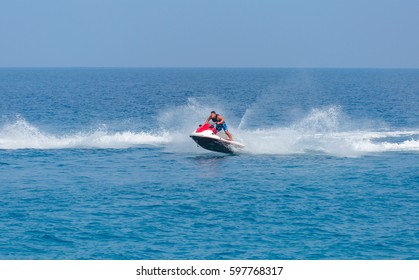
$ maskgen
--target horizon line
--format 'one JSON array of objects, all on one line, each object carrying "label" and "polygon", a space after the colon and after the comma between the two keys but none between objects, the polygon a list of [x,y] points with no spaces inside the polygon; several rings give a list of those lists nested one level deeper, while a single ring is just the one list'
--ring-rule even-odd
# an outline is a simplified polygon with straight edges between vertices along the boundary
[{"label": "horizon line", "polygon": [[419,69],[419,67],[376,67],[372,66],[364,67],[324,67],[318,66],[314,67],[310,66],[304,67],[306,66],[0,66],[0,69],[65,69],[373,69],[380,70],[378,69],[387,70],[385,69],[392,70],[390,69],[398,70],[396,69],[403,70],[401,69],[412,70]]}]

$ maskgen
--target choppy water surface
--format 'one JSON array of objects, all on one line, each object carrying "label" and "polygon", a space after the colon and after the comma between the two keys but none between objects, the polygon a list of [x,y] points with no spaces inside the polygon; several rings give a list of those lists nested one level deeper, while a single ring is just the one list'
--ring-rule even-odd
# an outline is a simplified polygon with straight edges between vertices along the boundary
[{"label": "choppy water surface", "polygon": [[[419,252],[419,70],[259,69],[0,69],[0,223],[1,229],[0,258],[5,259],[408,259],[417,259]],[[209,152],[197,147],[188,135],[213,109],[223,115],[236,139],[247,146],[241,154],[232,156]]]}]

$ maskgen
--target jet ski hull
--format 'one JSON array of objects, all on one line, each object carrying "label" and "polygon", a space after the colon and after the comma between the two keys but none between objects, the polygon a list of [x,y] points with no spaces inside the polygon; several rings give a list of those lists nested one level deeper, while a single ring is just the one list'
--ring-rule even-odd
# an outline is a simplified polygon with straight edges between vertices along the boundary
[{"label": "jet ski hull", "polygon": [[219,140],[211,138],[202,137],[198,136],[190,136],[197,144],[203,148],[208,150],[213,151],[229,154],[235,153],[233,151],[233,150]]},{"label": "jet ski hull", "polygon": [[190,137],[200,146],[205,149],[212,151],[229,154],[233,154],[238,152],[239,151],[244,148],[244,147],[245,146],[240,143],[233,141],[226,140],[222,138],[217,136],[213,137],[204,136],[195,134],[190,135]]}]

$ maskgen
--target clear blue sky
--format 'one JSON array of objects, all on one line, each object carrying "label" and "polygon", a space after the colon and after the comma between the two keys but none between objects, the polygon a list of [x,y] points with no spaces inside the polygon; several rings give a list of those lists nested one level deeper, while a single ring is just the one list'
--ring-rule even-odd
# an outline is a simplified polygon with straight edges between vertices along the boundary
[{"label": "clear blue sky", "polygon": [[419,68],[419,0],[203,0],[0,0],[0,67],[56,67],[76,66],[113,67],[276,67],[410,67]]}]

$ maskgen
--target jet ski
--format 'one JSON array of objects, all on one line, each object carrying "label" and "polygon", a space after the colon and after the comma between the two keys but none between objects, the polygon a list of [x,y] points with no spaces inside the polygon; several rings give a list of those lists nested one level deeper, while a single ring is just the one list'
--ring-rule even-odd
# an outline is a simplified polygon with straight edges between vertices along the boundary
[{"label": "jet ski", "polygon": [[213,151],[218,152],[229,154],[233,154],[238,152],[246,146],[238,142],[229,140],[221,137],[217,135],[218,131],[213,125],[206,123],[208,124],[200,125],[190,136],[198,145],[205,149]]}]

